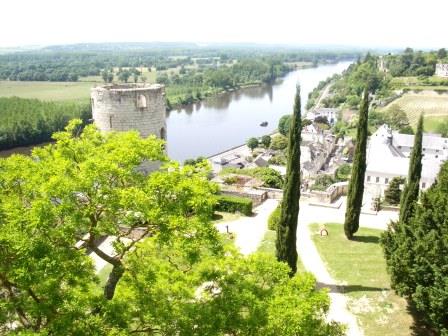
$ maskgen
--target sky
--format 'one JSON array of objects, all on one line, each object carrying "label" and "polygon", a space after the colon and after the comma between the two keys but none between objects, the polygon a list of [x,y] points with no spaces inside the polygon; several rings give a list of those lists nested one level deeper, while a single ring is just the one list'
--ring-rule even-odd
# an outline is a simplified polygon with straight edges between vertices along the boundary
[{"label": "sky", "polygon": [[364,47],[392,47],[435,48],[448,47],[448,0],[290,0],[157,0],[2,0],[0,20],[0,47],[101,42],[149,42],[246,43],[308,45],[334,45]]}]

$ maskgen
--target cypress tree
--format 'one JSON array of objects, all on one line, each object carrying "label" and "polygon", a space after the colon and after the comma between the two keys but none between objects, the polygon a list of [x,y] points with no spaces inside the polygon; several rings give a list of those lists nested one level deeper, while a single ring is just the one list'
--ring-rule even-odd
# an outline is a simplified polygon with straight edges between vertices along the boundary
[{"label": "cypress tree", "polygon": [[281,210],[280,219],[277,227],[276,254],[278,260],[288,263],[291,269],[291,275],[295,274],[297,270],[297,259],[298,257],[296,245],[296,236],[298,220],[300,192],[300,152],[301,130],[301,111],[300,88],[298,85],[297,88],[295,98],[293,114],[289,130],[287,173],[284,186],[283,200],[281,206]]},{"label": "cypress tree", "polygon": [[414,146],[410,157],[408,177],[401,199],[400,210],[400,223],[407,223],[412,216],[414,211],[415,203],[417,202],[419,194],[419,190],[422,168],[422,151],[423,129],[423,115],[420,115],[414,140]]},{"label": "cypress tree", "polygon": [[352,239],[354,233],[356,233],[359,227],[359,219],[361,211],[364,188],[364,181],[366,166],[366,150],[367,144],[368,122],[369,94],[367,88],[364,91],[360,109],[358,126],[357,129],[357,138],[351,176],[348,192],[344,228],[345,234],[348,239]]}]

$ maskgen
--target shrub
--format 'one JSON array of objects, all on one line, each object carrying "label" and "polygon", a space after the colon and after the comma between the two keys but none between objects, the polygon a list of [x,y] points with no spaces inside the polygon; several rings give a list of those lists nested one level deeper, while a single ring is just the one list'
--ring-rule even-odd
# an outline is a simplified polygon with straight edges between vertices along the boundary
[{"label": "shrub", "polygon": [[277,150],[281,150],[285,149],[288,145],[288,140],[286,136],[281,135],[277,135],[273,137],[271,143],[271,149]]},{"label": "shrub", "polygon": [[222,195],[217,195],[217,202],[215,206],[215,211],[231,212],[230,213],[240,212],[245,215],[248,216],[252,214],[252,210],[253,204],[252,200],[248,198],[234,196]]},{"label": "shrub", "polygon": [[335,179],[337,182],[341,182],[346,181],[348,180],[351,173],[351,165],[347,163],[345,163],[336,169],[335,174]]},{"label": "shrub", "polygon": [[327,188],[335,182],[332,176],[324,174],[320,175],[319,174],[316,178],[315,183],[311,188],[313,190],[325,191]]},{"label": "shrub", "polygon": [[234,184],[238,182],[238,180],[237,176],[228,176],[224,178],[224,183],[227,184]]},{"label": "shrub", "polygon": [[281,209],[281,204],[279,204],[275,210],[271,213],[268,219],[268,229],[271,230],[276,230],[279,222],[280,221]]}]

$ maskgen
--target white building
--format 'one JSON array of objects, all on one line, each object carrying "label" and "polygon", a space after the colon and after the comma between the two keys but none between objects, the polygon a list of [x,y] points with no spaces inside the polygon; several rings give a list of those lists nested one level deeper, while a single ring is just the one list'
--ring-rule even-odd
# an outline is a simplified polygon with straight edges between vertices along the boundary
[{"label": "white building", "polygon": [[448,79],[448,64],[438,63],[440,64],[436,64],[435,75],[435,76],[442,77],[447,77]]},{"label": "white building", "polygon": [[[370,137],[367,150],[367,165],[365,181],[366,190],[373,194],[383,194],[389,183],[395,177],[407,177],[409,166],[409,157],[411,153],[414,141],[414,135],[400,134],[390,129],[387,125],[383,125]],[[439,135],[427,134],[423,134],[423,147],[422,174],[420,187],[424,190],[430,187],[434,182],[440,169],[441,164],[448,159],[448,138],[443,138]]]},{"label": "white building", "polygon": [[336,108],[318,108],[312,111],[311,111],[306,114],[306,119],[312,120],[313,121],[318,117],[325,117],[331,125],[334,125],[338,120],[338,115],[340,110]]}]

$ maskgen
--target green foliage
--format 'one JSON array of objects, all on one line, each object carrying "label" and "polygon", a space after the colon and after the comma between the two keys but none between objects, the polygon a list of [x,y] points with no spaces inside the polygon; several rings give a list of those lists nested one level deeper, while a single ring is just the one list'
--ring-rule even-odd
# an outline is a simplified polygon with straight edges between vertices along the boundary
[{"label": "green foliage", "polygon": [[20,146],[24,146],[46,142],[51,140],[51,136],[54,132],[63,130],[70,119],[77,118],[81,118],[85,124],[91,117],[91,108],[89,104],[74,103],[64,102],[66,103],[45,102],[34,99],[26,99],[14,97],[8,98],[4,98],[0,97],[0,150]]},{"label": "green foliage", "polygon": [[321,174],[316,177],[315,182],[312,186],[311,189],[314,190],[325,191],[328,187],[334,183],[335,183],[335,179],[330,175],[325,174]]},{"label": "green foliage", "polygon": [[398,130],[402,130],[410,126],[410,124],[407,115],[403,109],[397,104],[393,104],[387,109],[385,117],[385,121],[388,125],[394,129]]},{"label": "green foliage", "polygon": [[272,136],[271,149],[278,150],[283,150],[287,148],[288,144],[288,138],[285,136],[280,134],[273,137]]},{"label": "green foliage", "polygon": [[348,191],[347,202],[347,206],[345,215],[344,230],[347,238],[351,240],[359,227],[359,219],[361,211],[364,188],[364,181],[366,166],[366,153],[368,129],[369,90],[365,89],[363,95],[360,111],[357,131],[356,144],[352,170]]},{"label": "green foliage", "polygon": [[445,118],[437,127],[436,132],[441,134],[443,138],[444,137],[448,137],[448,118]]},{"label": "green foliage", "polygon": [[268,219],[268,229],[276,231],[280,220],[281,212],[281,204],[279,204],[276,208],[270,215]]},{"label": "green foliage", "polygon": [[392,205],[396,205],[400,204],[401,195],[401,191],[400,186],[404,184],[405,183],[405,179],[400,177],[394,177],[390,182],[388,187],[385,191],[385,195],[384,193],[386,203]]},{"label": "green foliage", "polygon": [[252,212],[253,203],[251,199],[247,198],[234,196],[224,195],[217,195],[216,200],[215,211],[229,212],[231,213],[240,212],[247,216],[251,216]]},{"label": "green foliage", "polygon": [[276,254],[277,260],[287,263],[291,269],[290,274],[295,274],[297,270],[297,261],[298,257],[296,245],[296,239],[298,220],[301,177],[300,157],[301,127],[301,108],[300,87],[297,86],[294,103],[293,114],[289,131],[286,180],[284,188],[280,219],[277,227]]},{"label": "green foliage", "polygon": [[278,130],[281,135],[286,136],[288,135],[292,117],[291,115],[284,115],[279,119],[278,126]]},{"label": "green foliage", "polygon": [[198,164],[202,163],[208,159],[204,158],[206,157],[200,156],[195,159],[187,159],[184,161],[184,165],[187,165],[194,166]]},{"label": "green foliage", "polygon": [[391,227],[384,233],[381,239],[393,287],[399,294],[409,299],[414,306],[424,317],[428,324],[437,330],[438,334],[443,335],[448,334],[448,314],[446,308],[448,304],[448,289],[446,282],[448,275],[448,247],[446,243],[448,238],[448,228],[446,214],[448,210],[448,163],[444,163],[438,176],[436,184],[420,197],[420,204],[415,205],[414,215],[405,222],[392,223]]},{"label": "green foliage", "polygon": [[263,137],[262,135],[261,142],[265,148],[269,148],[271,143],[271,136],[268,135],[264,135]]},{"label": "green foliage", "polygon": [[366,85],[368,89],[371,93],[377,93],[378,96],[388,95],[389,83],[384,77],[384,74],[379,71],[376,58],[369,55],[367,55],[364,61],[352,64],[344,73],[340,78],[337,78],[331,87],[330,92],[332,93],[329,97],[325,98],[322,102],[325,107],[338,107],[343,104],[350,108],[358,108],[359,104],[362,103],[360,98]]},{"label": "green foliage", "polygon": [[252,152],[254,149],[258,147],[259,143],[258,139],[254,137],[252,137],[248,139],[246,143],[250,150],[251,148]]},{"label": "green foliage", "polygon": [[236,335],[283,335],[287,336],[306,335],[343,335],[343,329],[338,324],[328,324],[324,318],[329,306],[329,299],[324,290],[316,290],[316,281],[310,274],[302,273],[289,280],[287,266],[264,254],[253,254],[246,258],[233,251],[213,255],[205,249],[199,259],[192,261],[184,257],[181,246],[175,246],[171,249],[158,246],[148,239],[138,252],[131,256],[128,264],[134,273],[128,272],[120,286],[117,305],[121,309],[119,317],[123,324],[128,325],[133,321],[135,330],[156,329],[158,333],[168,335],[196,335],[213,336]]},{"label": "green foliage", "polygon": [[407,48],[402,54],[394,55],[390,55],[385,57],[385,62],[390,74],[394,77],[403,76],[432,76],[435,71],[435,65],[437,61],[437,54],[434,52],[424,52],[420,51],[414,52],[411,48]]},{"label": "green foliage", "polygon": [[287,163],[286,157],[284,153],[280,152],[281,153],[277,153],[268,160],[268,163],[274,165],[286,165],[286,161]]},{"label": "green foliage", "polygon": [[[91,125],[80,132],[81,120],[73,120],[65,131],[55,134],[56,143],[34,151],[31,157],[17,155],[0,161],[0,329],[2,334],[39,335],[123,335],[138,334],[223,336],[228,335],[279,335],[294,336],[303,332],[308,335],[344,335],[341,326],[325,322],[330,300],[325,290],[316,290],[316,280],[309,274],[301,274],[290,280],[288,267],[265,255],[242,256],[230,248],[224,247],[211,221],[217,188],[207,180],[208,167],[204,164],[181,167],[175,163],[168,163],[160,170],[145,175],[140,172],[141,164],[150,161],[165,161],[163,141],[150,137],[144,140],[135,132],[101,134]],[[92,250],[111,268],[102,294],[100,281],[88,254]],[[113,244],[117,254],[112,256],[97,247],[96,242],[106,235],[119,237]],[[138,227],[143,235],[131,234],[133,241],[121,239]],[[84,245],[77,244],[83,238]],[[14,324],[14,330],[7,329]]]},{"label": "green foliage", "polygon": [[418,122],[416,134],[414,138],[414,144],[410,158],[408,177],[401,199],[400,210],[400,221],[406,223],[413,215],[415,204],[418,200],[422,167],[422,159],[423,155],[422,153],[423,131],[423,115],[421,115]]},{"label": "green foliage", "polygon": [[335,174],[335,182],[341,182],[348,181],[352,170],[351,165],[347,163],[344,163],[336,169]]},{"label": "green foliage", "polygon": [[225,168],[220,174],[227,174],[232,173],[241,175],[245,175],[257,178],[263,182],[263,186],[273,188],[279,189],[283,187],[283,182],[284,184],[283,178],[279,172],[271,168],[267,167],[258,167],[254,168],[246,168],[242,169],[234,168]]}]

